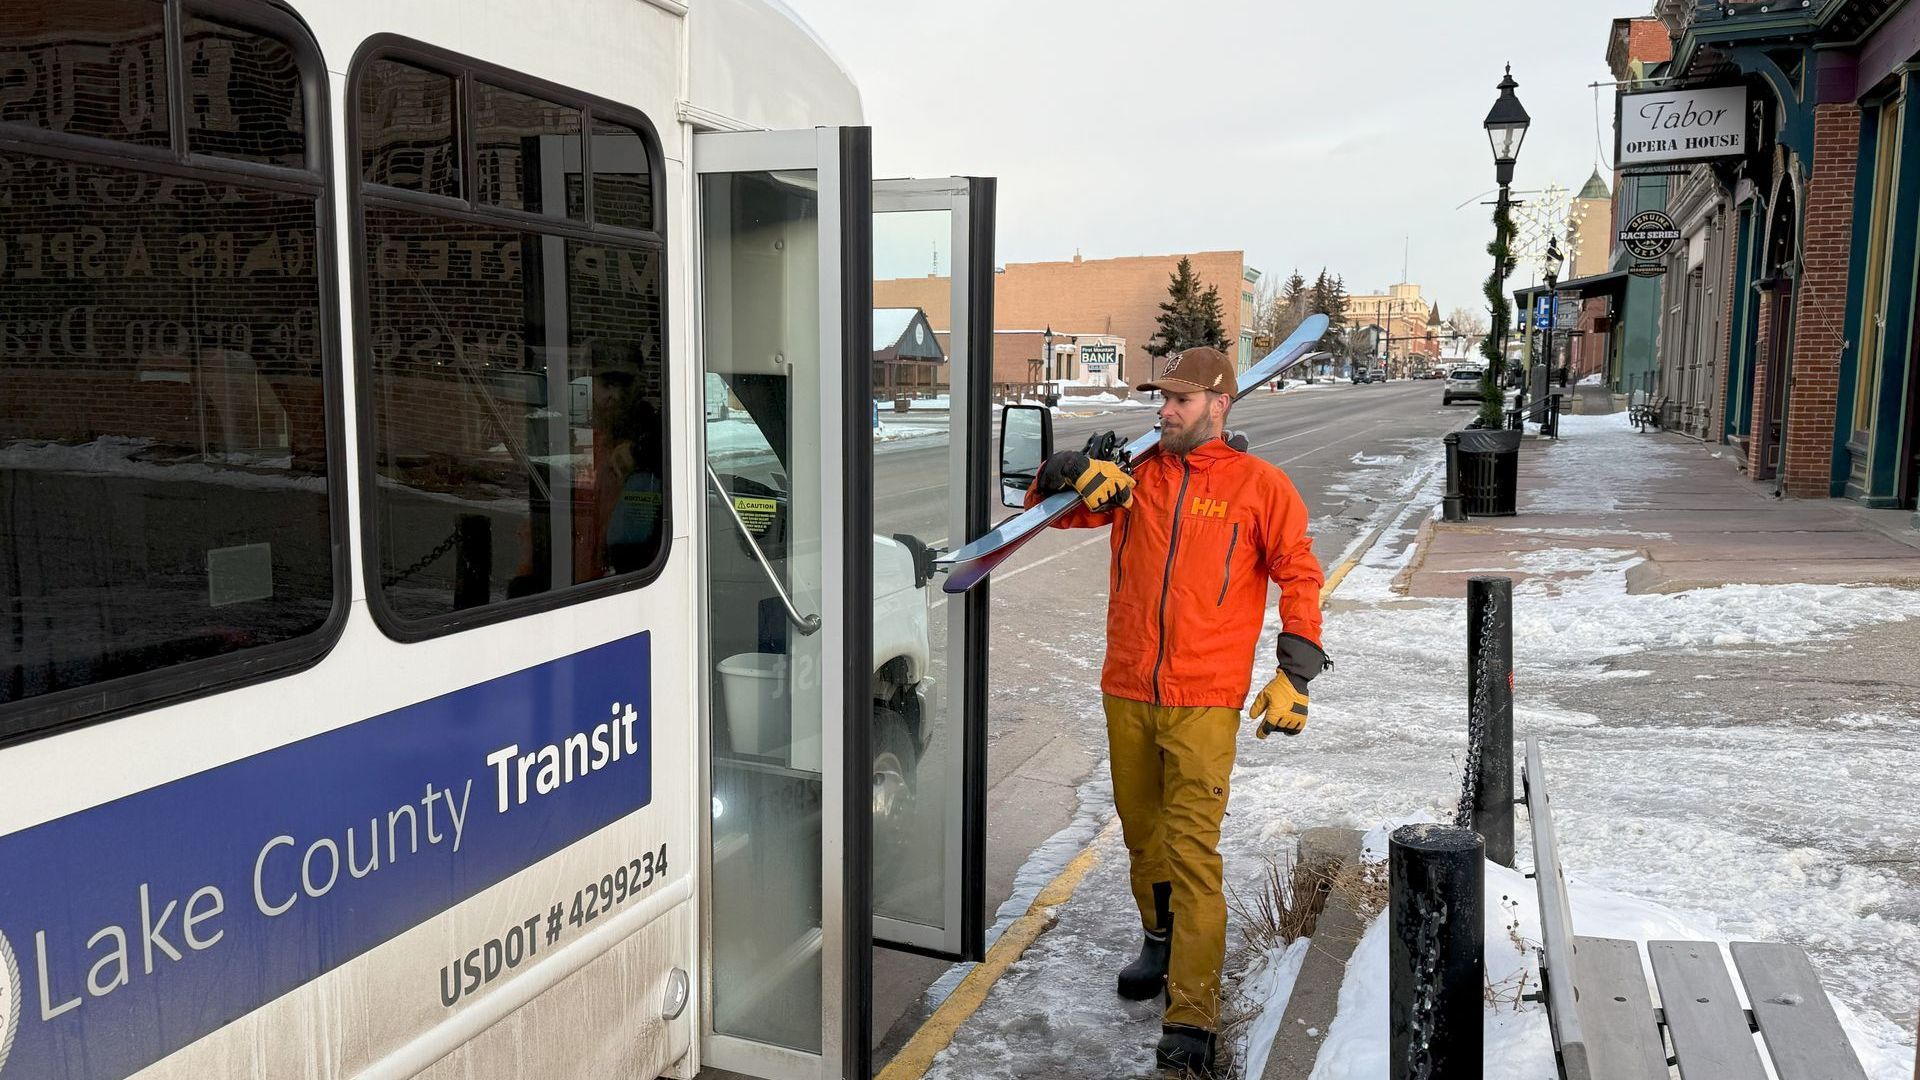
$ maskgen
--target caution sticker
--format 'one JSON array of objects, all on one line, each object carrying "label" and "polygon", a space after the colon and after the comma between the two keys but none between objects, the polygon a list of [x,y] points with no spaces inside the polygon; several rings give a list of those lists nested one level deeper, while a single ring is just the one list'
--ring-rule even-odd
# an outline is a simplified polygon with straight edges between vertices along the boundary
[{"label": "caution sticker", "polygon": [[748,529],[755,534],[763,534],[772,522],[777,512],[777,500],[769,498],[734,496],[733,501],[735,509]]}]

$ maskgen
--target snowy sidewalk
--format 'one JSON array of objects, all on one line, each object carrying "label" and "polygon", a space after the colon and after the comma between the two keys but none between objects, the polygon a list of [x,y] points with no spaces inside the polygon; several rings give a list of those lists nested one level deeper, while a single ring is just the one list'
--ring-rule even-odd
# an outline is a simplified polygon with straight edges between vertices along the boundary
[{"label": "snowy sidewalk", "polygon": [[1642,559],[1627,575],[1629,593],[1673,592],[1716,585],[1792,583],[1920,585],[1920,533],[1907,528],[1891,534],[1877,530],[1853,504],[1840,500],[1775,500],[1772,485],[1750,481],[1737,471],[1728,452],[1668,434],[1634,432],[1623,413],[1562,418],[1562,441],[1530,441],[1521,449],[1518,516],[1433,524],[1407,573],[1396,584],[1400,591],[1417,596],[1463,596],[1468,575],[1495,572],[1545,580],[1562,573],[1543,553],[1556,550],[1609,551]]},{"label": "snowy sidewalk", "polygon": [[[1516,735],[1540,735],[1555,782],[1556,820],[1581,933],[1616,937],[1779,940],[1807,947],[1873,1080],[1911,1080],[1920,962],[1920,814],[1912,778],[1920,769],[1920,595],[1903,589],[1815,584],[1732,585],[1669,593],[1630,590],[1635,568],[1666,539],[1687,544],[1686,514],[1642,506],[1637,496],[1541,481],[1549,470],[1649,473],[1647,453],[1679,492],[1690,463],[1606,417],[1569,418],[1566,442],[1536,455],[1528,515],[1501,523],[1508,541],[1441,569],[1437,544],[1421,554],[1424,570],[1408,573],[1441,493],[1435,478],[1342,584],[1328,611],[1325,644],[1338,666],[1315,683],[1313,722],[1299,739],[1241,740],[1222,845],[1231,897],[1251,902],[1271,859],[1289,858],[1300,831],[1319,825],[1366,830],[1376,852],[1393,824],[1451,817],[1465,754],[1465,626],[1462,600],[1393,587],[1477,571],[1515,575]],[[1093,840],[1099,862],[1054,916],[1056,923],[994,987],[927,1075],[940,1078],[1151,1077],[1158,1008],[1119,1000],[1111,980],[1138,944],[1138,921],[1126,889],[1125,850],[1110,831]],[[1539,933],[1532,881],[1489,865],[1486,939],[1488,974],[1500,1003],[1488,1007],[1488,1074],[1499,1080],[1554,1080],[1553,1054],[1543,1011],[1516,994],[1538,987],[1529,952]],[[1376,920],[1356,949],[1310,1080],[1384,1080],[1387,1074],[1385,920]],[[1304,947],[1251,939],[1237,907],[1229,926],[1231,1076],[1258,1076]],[[1084,788],[1082,818],[1030,867],[1042,879],[1111,820],[1111,793],[1098,780]],[[1083,720],[1101,723],[1097,689],[1089,684]],[[1548,512],[1581,517],[1535,534]],[[1809,509],[1792,503],[1752,508],[1780,515]],[[1843,531],[1809,518],[1799,532]],[[1673,453],[1704,457],[1698,446],[1674,444]],[[1531,863],[1521,819],[1521,870]]]}]

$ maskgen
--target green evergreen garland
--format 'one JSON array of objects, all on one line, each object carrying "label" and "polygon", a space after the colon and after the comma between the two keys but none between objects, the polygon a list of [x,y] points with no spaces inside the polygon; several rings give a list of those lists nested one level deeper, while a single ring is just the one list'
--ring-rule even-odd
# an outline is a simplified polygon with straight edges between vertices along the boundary
[{"label": "green evergreen garland", "polygon": [[1475,426],[1491,431],[1503,428],[1504,398],[1503,380],[1505,360],[1502,342],[1513,315],[1504,287],[1511,254],[1510,238],[1513,234],[1513,223],[1507,204],[1497,202],[1493,215],[1495,238],[1485,249],[1495,262],[1495,267],[1486,282],[1484,293],[1489,305],[1492,322],[1482,344],[1482,353],[1488,362],[1483,377],[1481,407]]}]

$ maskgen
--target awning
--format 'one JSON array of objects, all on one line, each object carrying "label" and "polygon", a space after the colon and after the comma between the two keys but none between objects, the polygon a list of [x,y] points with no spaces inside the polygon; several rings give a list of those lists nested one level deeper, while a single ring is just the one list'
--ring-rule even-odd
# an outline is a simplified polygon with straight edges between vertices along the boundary
[{"label": "awning", "polygon": [[1617,270],[1574,279],[1559,283],[1558,287],[1559,291],[1573,291],[1583,299],[1603,296],[1624,296],[1629,275],[1627,270]]},{"label": "awning", "polygon": [[[1616,270],[1558,282],[1554,290],[1562,294],[1570,293],[1582,299],[1609,296],[1619,299],[1625,296],[1629,273],[1625,270]],[[1544,284],[1537,284],[1513,291],[1514,300],[1521,310],[1531,310],[1531,297],[1545,294],[1548,290]]]}]

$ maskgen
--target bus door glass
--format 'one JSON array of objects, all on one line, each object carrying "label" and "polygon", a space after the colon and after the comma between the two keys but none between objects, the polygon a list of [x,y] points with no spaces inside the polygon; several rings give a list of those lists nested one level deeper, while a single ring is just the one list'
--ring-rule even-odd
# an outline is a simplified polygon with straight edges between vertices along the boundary
[{"label": "bus door glass", "polygon": [[867,411],[846,405],[866,398],[870,297],[870,152],[866,128],[822,128],[814,130],[700,134],[694,144],[699,230],[696,309],[705,391],[705,562],[706,778],[711,797],[703,855],[704,1061],[723,1070],[755,1076],[844,1076],[864,1058],[846,1049],[866,1045],[863,972],[870,964],[865,886],[868,770],[844,764],[866,758],[871,665],[851,659],[870,654],[872,516],[867,474]]},{"label": "bus door glass", "polygon": [[[986,477],[992,362],[993,180],[973,177],[932,180],[882,180],[874,184],[872,398],[874,527],[872,746],[873,933],[876,943],[954,959],[980,959],[984,937],[985,591],[949,599],[932,570],[933,557],[981,534],[987,527]],[[877,1028],[891,1022],[885,1002],[904,1008],[917,994],[876,994]],[[892,967],[881,957],[875,968],[876,988],[888,987]]]}]

